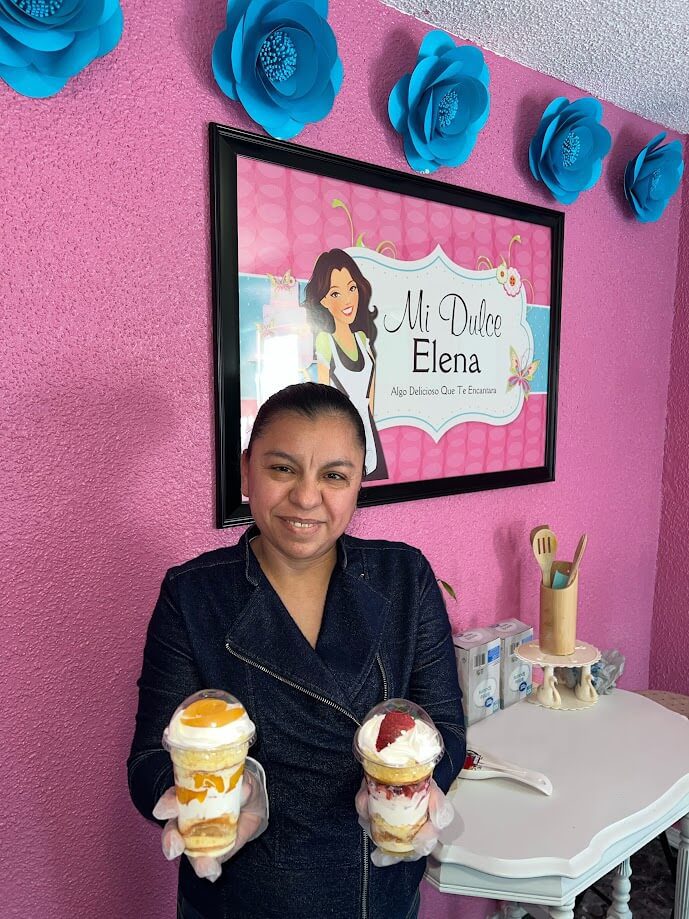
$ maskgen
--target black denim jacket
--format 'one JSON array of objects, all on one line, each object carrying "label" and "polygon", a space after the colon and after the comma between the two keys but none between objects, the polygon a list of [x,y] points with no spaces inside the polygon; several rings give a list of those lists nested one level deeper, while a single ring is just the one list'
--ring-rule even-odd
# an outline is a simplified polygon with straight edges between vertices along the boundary
[{"label": "black denim jacket", "polygon": [[265,767],[271,810],[268,830],[224,864],[221,878],[214,884],[197,878],[184,856],[180,863],[179,891],[193,908],[209,919],[405,919],[413,907],[426,859],[378,869],[369,860],[369,842],[359,827],[353,801],[363,774],[351,750],[354,732],[370,708],[388,696],[409,698],[425,708],[443,734],[446,752],[435,771],[436,782],[446,791],[464,763],[465,727],[450,628],[444,604],[429,564],[419,551],[402,543],[362,540],[345,535],[338,541],[338,561],[329,586],[316,650],[308,644],[263,573],[248,543],[256,528],[246,532],[237,546],[209,552],[167,573],[148,629],[139,692],[136,728],[128,764],[129,790],[136,808],[149,820],[156,801],[173,782],[170,757],[161,747],[161,735],[175,708],[185,697],[202,688],[225,688],[241,700],[257,727],[257,740],[250,753]]}]

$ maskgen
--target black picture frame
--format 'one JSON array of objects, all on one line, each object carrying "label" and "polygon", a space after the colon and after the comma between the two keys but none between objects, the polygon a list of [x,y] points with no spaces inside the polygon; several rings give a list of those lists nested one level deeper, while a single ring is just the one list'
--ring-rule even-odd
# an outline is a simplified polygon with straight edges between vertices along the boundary
[{"label": "black picture frame", "polygon": [[241,156],[354,183],[537,224],[550,230],[551,281],[545,457],[541,466],[391,484],[369,485],[361,490],[359,507],[555,481],[557,404],[564,232],[564,216],[562,212],[497,196],[280,141],[213,123],[209,124],[213,316],[214,320],[216,459],[216,521],[219,528],[251,522],[249,506],[242,501],[240,477],[241,436],[240,425],[239,277],[238,246],[237,158]]}]

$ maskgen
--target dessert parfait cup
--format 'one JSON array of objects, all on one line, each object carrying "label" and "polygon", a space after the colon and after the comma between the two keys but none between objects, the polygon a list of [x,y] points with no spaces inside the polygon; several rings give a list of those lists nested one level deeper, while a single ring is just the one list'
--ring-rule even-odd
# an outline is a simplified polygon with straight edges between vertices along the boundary
[{"label": "dessert parfait cup", "polygon": [[243,772],[248,750],[256,735],[255,728],[241,703],[233,696],[223,691],[210,689],[198,692],[186,699],[175,711],[163,736],[163,745],[170,753],[173,765],[176,794],[179,809],[178,829],[184,840],[186,854],[191,857],[206,855],[218,858],[231,850],[235,844],[240,807]]},{"label": "dessert parfait cup", "polygon": [[372,840],[377,847],[385,852],[400,855],[410,854],[414,851],[412,841],[417,832],[427,822],[431,780],[434,768],[442,757],[444,748],[442,737],[427,713],[415,703],[402,699],[391,699],[379,704],[370,711],[355,735],[353,746],[354,754],[363,766],[367,788]]}]

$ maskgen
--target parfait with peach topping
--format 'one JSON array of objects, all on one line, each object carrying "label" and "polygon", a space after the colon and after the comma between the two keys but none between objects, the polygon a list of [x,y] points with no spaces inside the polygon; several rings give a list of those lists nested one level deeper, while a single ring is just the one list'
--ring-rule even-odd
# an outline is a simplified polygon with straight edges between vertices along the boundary
[{"label": "parfait with peach topping", "polygon": [[192,857],[203,855],[218,857],[230,851],[235,846],[237,823],[240,809],[242,778],[249,747],[256,735],[255,726],[241,703],[230,694],[219,690],[202,690],[189,697],[176,709],[163,736],[163,745],[170,753],[173,764],[176,794],[179,807],[178,828],[185,842],[185,852]]}]

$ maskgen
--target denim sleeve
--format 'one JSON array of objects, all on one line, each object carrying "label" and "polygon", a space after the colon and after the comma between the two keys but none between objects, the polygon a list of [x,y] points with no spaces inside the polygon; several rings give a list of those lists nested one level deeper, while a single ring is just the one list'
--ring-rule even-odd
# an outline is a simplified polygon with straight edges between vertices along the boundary
[{"label": "denim sleeve", "polygon": [[450,626],[445,605],[432,569],[423,555],[419,554],[418,564],[420,613],[415,657],[410,686],[410,698],[426,710],[442,734],[445,748],[444,756],[434,770],[434,779],[445,793],[463,766],[466,752],[465,725],[456,661]]},{"label": "denim sleeve", "polygon": [[152,810],[164,791],[174,783],[170,754],[163,749],[161,741],[164,730],[177,706],[189,695],[202,688],[196,664],[192,654],[186,625],[176,602],[173,580],[168,572],[163,582],[159,598],[148,627],[141,675],[137,683],[139,692],[135,731],[127,764],[129,789],[133,803],[143,816],[152,820]]}]

